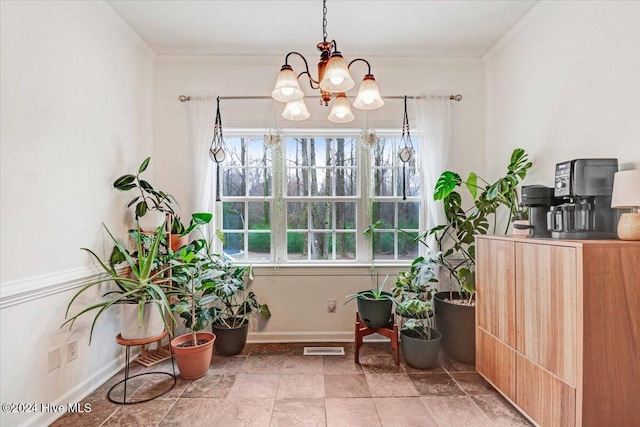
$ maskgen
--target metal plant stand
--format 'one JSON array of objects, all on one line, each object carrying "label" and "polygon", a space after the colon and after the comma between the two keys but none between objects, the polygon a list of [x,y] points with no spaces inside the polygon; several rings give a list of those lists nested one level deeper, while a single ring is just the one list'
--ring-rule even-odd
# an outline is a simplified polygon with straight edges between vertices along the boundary
[{"label": "metal plant stand", "polygon": [[[131,376],[129,375],[130,355],[130,348],[133,346],[145,346],[152,343],[161,341],[164,337],[168,336],[166,330],[160,336],[139,340],[126,340],[122,338],[120,333],[116,338],[116,342],[120,345],[126,346],[126,354],[125,378],[114,385],[109,390],[107,396],[109,401],[119,404],[131,404],[147,402],[165,394],[173,388],[177,382],[176,378],[174,358],[171,346],[169,346],[173,373],[159,371],[145,372]],[[130,379],[148,375],[166,375],[174,379],[170,387],[164,390],[159,393],[147,398],[138,400],[127,400],[127,384]],[[114,399],[111,395],[115,388],[121,384],[124,384],[124,391],[122,400]]]}]

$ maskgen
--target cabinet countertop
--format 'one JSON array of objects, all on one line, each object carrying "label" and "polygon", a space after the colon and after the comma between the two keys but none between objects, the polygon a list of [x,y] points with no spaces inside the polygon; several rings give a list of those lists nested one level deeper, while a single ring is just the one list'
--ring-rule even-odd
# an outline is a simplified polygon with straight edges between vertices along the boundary
[{"label": "cabinet countertop", "polygon": [[534,244],[539,244],[559,246],[579,247],[618,246],[633,247],[637,246],[640,247],[640,241],[629,241],[612,239],[604,240],[574,240],[564,239],[542,238],[534,238],[512,235],[477,235],[476,238],[495,240],[504,240],[527,243]]}]

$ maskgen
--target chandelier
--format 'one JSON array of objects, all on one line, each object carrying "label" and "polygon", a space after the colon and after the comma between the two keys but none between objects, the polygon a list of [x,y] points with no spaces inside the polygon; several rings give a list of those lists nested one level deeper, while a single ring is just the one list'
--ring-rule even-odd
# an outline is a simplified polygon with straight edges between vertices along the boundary
[{"label": "chandelier", "polygon": [[[351,65],[358,61],[364,62],[369,69],[364,77],[353,105],[356,109],[369,110],[381,108],[384,104],[374,77],[371,73],[371,66],[367,60],[360,58],[352,60],[348,65],[339,51],[335,40],[328,41],[327,26],[327,13],[326,0],[323,0],[323,41],[317,44],[317,48],[320,52],[320,61],[318,65],[318,76],[317,80],[313,78],[309,70],[308,62],[302,54],[294,51],[288,53],[285,58],[285,63],[281,68],[271,98],[287,104],[282,115],[285,119],[297,121],[306,119],[310,116],[304,101],[304,94],[297,80],[305,74],[312,89],[319,90],[320,96],[320,104],[329,105],[330,101],[334,99],[328,120],[337,123],[344,123],[352,121],[354,117],[345,93],[355,86],[355,82],[349,72]],[[304,62],[305,70],[296,75],[288,61],[291,55],[298,55]]]}]

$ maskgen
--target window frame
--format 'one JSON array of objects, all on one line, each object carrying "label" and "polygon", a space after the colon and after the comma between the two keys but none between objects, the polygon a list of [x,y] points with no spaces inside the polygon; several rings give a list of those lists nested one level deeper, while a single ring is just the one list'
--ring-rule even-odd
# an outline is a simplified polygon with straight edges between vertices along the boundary
[{"label": "window frame", "polygon": [[[367,209],[374,201],[399,203],[403,202],[401,195],[393,196],[373,196],[373,189],[363,188],[364,183],[369,184],[372,177],[363,180],[363,173],[372,173],[370,154],[367,149],[363,148],[360,139],[362,129],[326,129],[294,128],[283,130],[283,141],[280,147],[272,149],[271,170],[272,187],[270,196],[221,196],[222,201],[215,204],[215,229],[223,231],[223,203],[228,202],[244,202],[246,208],[248,202],[258,202],[269,201],[271,208],[271,254],[270,261],[266,262],[247,260],[236,260],[237,264],[248,264],[265,267],[273,266],[286,267],[341,266],[345,267],[364,266],[397,266],[410,264],[411,260],[397,258],[398,237],[394,239],[394,259],[372,259],[372,248],[369,240],[362,234],[368,226]],[[353,138],[356,145],[356,196],[286,196],[287,175],[285,143],[287,138]],[[287,216],[286,212],[287,202],[356,202],[356,256],[354,260],[287,260]],[[262,138],[265,130],[257,128],[227,128],[225,132],[225,138]],[[401,129],[378,129],[377,133],[379,137],[400,139]],[[424,206],[419,211],[419,233],[424,230]],[[416,202],[422,205],[422,196],[407,197],[406,202]],[[222,242],[217,238],[213,248],[222,254]],[[245,248],[247,248],[249,231],[246,224],[243,237]],[[279,199],[281,207],[281,215],[275,215],[275,207]],[[333,227],[326,230],[331,237],[336,235]],[[419,245],[419,253],[424,253],[423,245]],[[414,147],[418,148],[417,138],[414,138]],[[281,185],[276,185],[280,181],[276,174],[281,174]],[[396,230],[380,230],[383,231],[401,233]],[[397,177],[394,177],[394,188],[396,188]],[[417,164],[415,170],[420,171]],[[274,232],[277,227],[280,231]]]}]

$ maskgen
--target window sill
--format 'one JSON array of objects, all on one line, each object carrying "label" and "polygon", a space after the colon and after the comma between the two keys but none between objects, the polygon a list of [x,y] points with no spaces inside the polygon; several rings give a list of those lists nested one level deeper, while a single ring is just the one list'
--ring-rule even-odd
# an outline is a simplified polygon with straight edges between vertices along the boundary
[{"label": "window sill", "polygon": [[[295,264],[290,263],[278,265],[268,264],[253,265],[253,272],[255,276],[316,276],[320,275],[327,276],[367,276],[371,275],[370,268],[371,264],[355,264],[325,263],[314,265],[308,263],[304,264]],[[404,271],[410,268],[411,262],[376,264],[375,269],[379,276],[383,277],[388,274],[394,278],[400,271]]]}]

